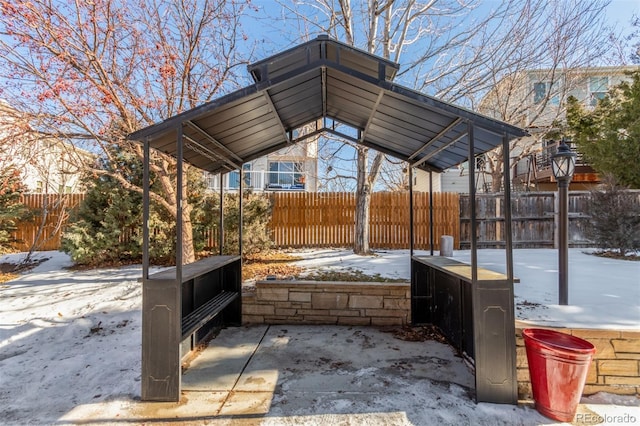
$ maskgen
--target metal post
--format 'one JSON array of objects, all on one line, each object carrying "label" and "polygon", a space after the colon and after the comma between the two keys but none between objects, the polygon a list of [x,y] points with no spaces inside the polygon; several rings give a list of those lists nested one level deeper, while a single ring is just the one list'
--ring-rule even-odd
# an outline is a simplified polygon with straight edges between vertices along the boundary
[{"label": "metal post", "polygon": [[470,211],[470,238],[471,260],[472,284],[473,286],[477,281],[477,259],[476,212],[475,160],[475,151],[474,128],[472,123],[468,121],[468,136],[469,150],[468,154],[469,170],[469,189]]},{"label": "metal post", "polygon": [[413,168],[409,165],[409,223],[410,251],[410,256],[412,257],[414,253],[414,216],[413,183]]},{"label": "metal post", "polygon": [[569,179],[558,179],[559,210],[559,228],[558,232],[559,248],[559,305],[568,305],[568,195]]},{"label": "metal post", "polygon": [[219,172],[220,196],[219,220],[219,254],[221,257],[224,253],[224,215],[223,211],[224,195],[223,174]]},{"label": "metal post", "polygon": [[243,250],[242,238],[243,236],[243,177],[243,169],[242,164],[239,170],[239,188],[238,192],[239,196],[239,208],[238,239],[239,255],[242,256]]},{"label": "metal post", "polygon": [[430,169],[429,174],[429,218],[430,224],[429,228],[430,250],[430,255],[433,256],[434,254],[434,235],[433,212],[433,173]]},{"label": "metal post", "polygon": [[180,283],[182,278],[183,250],[183,228],[182,208],[183,184],[183,129],[181,125],[177,129],[177,156],[176,197],[176,274],[176,278]]},{"label": "metal post", "polygon": [[508,134],[503,134],[503,166],[504,206],[504,232],[506,255],[506,271],[509,280],[512,284],[514,275],[513,270],[513,248],[512,225],[511,195],[510,160],[509,141]]},{"label": "metal post", "polygon": [[149,138],[147,137],[144,142],[143,148],[144,150],[143,173],[143,279],[148,279],[149,275],[149,254],[150,236],[149,227],[150,205],[150,147]]}]

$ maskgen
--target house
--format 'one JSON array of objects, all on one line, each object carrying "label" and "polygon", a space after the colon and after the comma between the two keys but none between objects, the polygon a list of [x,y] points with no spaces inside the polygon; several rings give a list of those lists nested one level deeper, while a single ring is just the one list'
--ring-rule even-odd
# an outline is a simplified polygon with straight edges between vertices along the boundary
[{"label": "house", "polygon": [[[508,75],[500,80],[485,96],[479,104],[478,111],[490,117],[503,120],[526,129],[531,135],[511,143],[510,158],[513,166],[510,174],[513,190],[556,190],[557,186],[551,171],[551,157],[556,151],[559,141],[562,124],[565,120],[566,100],[572,95],[588,108],[594,107],[600,99],[604,98],[610,88],[630,79],[629,73],[640,70],[639,66],[615,67],[600,67],[569,69],[545,69],[529,70]],[[434,174],[433,191],[468,192],[468,168],[466,163],[454,170],[447,170],[439,176]],[[478,192],[489,192],[493,190],[492,184],[494,177],[501,176],[501,170],[494,171],[495,162],[490,152],[476,159],[476,180]],[[571,189],[589,189],[600,182],[600,177],[583,159],[577,151],[576,169],[571,184]],[[417,171],[414,180],[414,190],[426,190],[429,180],[428,173]]]},{"label": "house", "polygon": [[51,194],[78,193],[84,192],[81,182],[81,173],[85,162],[93,161],[95,157],[92,153],[78,148],[57,138],[41,134],[33,130],[21,117],[21,113],[4,100],[0,100],[0,169],[12,168],[20,171],[22,180],[29,193],[47,193]]},{"label": "house", "polygon": [[[288,146],[274,153],[243,164],[243,188],[258,192],[269,191],[293,191],[316,192],[318,188],[318,140],[316,136]],[[238,190],[240,181],[240,174],[237,170],[222,175],[223,186],[224,190]],[[206,173],[205,177],[208,189],[216,192],[220,187],[220,175],[213,175]]]},{"label": "house", "polygon": [[[551,170],[551,158],[556,152],[559,143],[561,127],[565,121],[566,105],[567,99],[571,96],[577,99],[587,108],[594,108],[597,102],[605,97],[610,88],[630,79],[629,73],[640,70],[639,66],[627,66],[625,67],[598,67],[563,70],[559,72],[550,70],[534,70],[526,73],[523,103],[527,107],[520,119],[528,123],[526,127],[531,136],[522,141],[521,146],[526,149],[526,156],[518,151],[512,151],[512,157],[516,162],[512,175],[513,187],[527,190],[556,190],[557,186]],[[568,142],[577,155],[575,172],[571,184],[571,189],[579,190],[589,189],[600,183],[600,176],[584,159],[579,151]]]}]

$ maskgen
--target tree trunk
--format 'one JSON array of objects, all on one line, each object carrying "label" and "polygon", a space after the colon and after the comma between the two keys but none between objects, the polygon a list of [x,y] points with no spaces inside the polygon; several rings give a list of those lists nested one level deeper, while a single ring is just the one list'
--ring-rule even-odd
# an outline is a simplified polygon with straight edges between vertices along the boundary
[{"label": "tree trunk", "polygon": [[183,264],[187,264],[195,262],[195,257],[193,237],[193,229],[191,221],[190,215],[192,208],[191,204],[185,204],[183,208],[182,219],[183,223],[182,230],[182,260]]},{"label": "tree trunk", "polygon": [[193,263],[195,260],[195,256],[193,238],[193,228],[191,220],[191,215],[193,207],[188,201],[188,190],[187,192],[188,182],[187,178],[188,174],[188,167],[185,166],[184,175],[184,179],[182,187],[182,263],[185,264]]},{"label": "tree trunk", "polygon": [[384,158],[384,154],[378,152],[374,158],[367,174],[367,166],[369,149],[363,146],[357,146],[357,173],[355,223],[354,253],[362,255],[372,254],[369,243],[370,206],[371,202],[371,194],[381,168]]},{"label": "tree trunk", "polygon": [[[195,257],[193,239],[193,229],[191,219],[191,214],[194,207],[188,202],[187,179],[187,166],[184,170],[184,179],[182,187],[182,199],[181,203],[182,207],[182,237],[181,241],[182,253],[182,264],[194,263]],[[168,168],[165,163],[165,167],[155,169],[158,182],[163,188],[165,195],[161,203],[169,212],[177,225],[178,219],[178,210],[176,202],[176,190],[174,184],[174,180],[166,173],[161,173]]]},{"label": "tree trunk", "polygon": [[357,158],[357,171],[355,225],[354,253],[362,255],[370,254],[369,239],[369,226],[370,212],[371,190],[367,177],[367,166],[368,148],[363,147],[359,147]]},{"label": "tree trunk", "polygon": [[491,192],[493,193],[497,193],[501,191],[502,189],[503,181],[503,177],[502,168],[497,169],[499,170],[493,171],[491,173],[491,180],[492,178],[491,187]]}]

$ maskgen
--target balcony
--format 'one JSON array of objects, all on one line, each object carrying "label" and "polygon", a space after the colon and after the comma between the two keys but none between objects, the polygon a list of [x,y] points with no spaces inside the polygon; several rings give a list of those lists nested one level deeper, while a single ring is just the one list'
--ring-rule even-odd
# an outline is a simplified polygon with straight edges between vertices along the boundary
[{"label": "balcony", "polygon": [[[306,191],[307,174],[299,172],[273,171],[244,171],[243,176],[244,180],[243,185],[245,189],[249,188],[255,191]],[[240,177],[239,172],[235,171],[224,175],[223,180],[224,190],[237,190],[239,187],[239,181]],[[205,178],[208,190],[216,191],[220,189],[219,175],[207,175]]]},{"label": "balcony", "polygon": [[[552,172],[551,161],[552,156],[556,153],[559,142],[545,146],[542,151],[523,160],[518,166],[514,182],[516,184],[522,184],[528,187],[533,186],[549,184],[555,184],[556,182]],[[581,184],[589,186],[600,182],[600,178],[598,174],[585,160],[582,153],[569,144],[571,149],[576,155],[576,163],[574,175],[571,182],[573,184]]]}]

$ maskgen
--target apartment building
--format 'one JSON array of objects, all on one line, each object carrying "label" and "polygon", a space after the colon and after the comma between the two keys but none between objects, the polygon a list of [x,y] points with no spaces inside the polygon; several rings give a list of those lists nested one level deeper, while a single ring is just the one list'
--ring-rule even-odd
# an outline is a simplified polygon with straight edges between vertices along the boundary
[{"label": "apartment building", "polygon": [[[286,147],[274,153],[243,164],[243,188],[258,192],[269,191],[291,191],[314,192],[318,191],[318,147],[317,136],[296,143]],[[240,171],[233,171],[222,175],[223,189],[228,190],[238,190],[240,182]],[[208,188],[214,192],[220,189],[220,175],[205,174]]]},{"label": "apartment building", "polygon": [[[481,101],[478,112],[493,118],[503,120],[526,129],[532,135],[512,143],[510,157],[514,166],[510,172],[514,190],[555,190],[557,186],[551,173],[551,157],[556,151],[559,141],[553,137],[554,131],[559,131],[565,121],[567,99],[572,96],[579,100],[587,108],[593,108],[601,98],[605,97],[610,88],[630,79],[629,73],[640,70],[640,66],[600,67],[569,69],[545,69],[529,70],[509,75],[500,80]],[[465,163],[454,170],[449,170],[434,179],[434,191],[445,191],[468,192],[468,167]],[[576,149],[577,157],[576,169],[570,189],[589,189],[600,182],[598,174],[585,161]],[[491,192],[492,186],[491,153],[487,153],[484,158],[476,159],[476,190],[480,192]],[[413,189],[424,190],[428,187],[428,173],[417,171]]]}]

